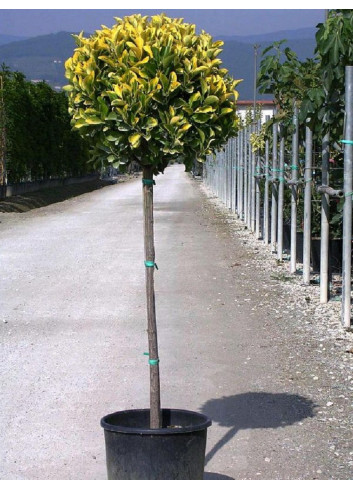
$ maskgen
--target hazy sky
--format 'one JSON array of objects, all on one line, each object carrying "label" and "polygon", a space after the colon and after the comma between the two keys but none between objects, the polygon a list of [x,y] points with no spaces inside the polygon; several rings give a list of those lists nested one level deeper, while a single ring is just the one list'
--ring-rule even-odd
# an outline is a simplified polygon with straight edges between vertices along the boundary
[{"label": "hazy sky", "polygon": [[[188,22],[195,23],[198,28],[205,30],[214,36],[221,35],[241,35],[279,31],[283,29],[296,29],[304,27],[314,27],[320,22],[324,21],[325,9],[248,9],[216,9],[200,8],[173,10],[162,7],[169,4],[165,2],[137,2],[133,0],[126,2],[136,10],[102,9],[80,9],[80,3],[89,6],[94,2],[61,1],[59,6],[67,7],[67,4],[77,8],[49,9],[28,9],[16,8],[16,0],[14,0],[14,9],[0,10],[0,34],[24,36],[33,36],[57,32],[62,30],[71,32],[84,31],[89,34],[104,24],[110,27],[114,24],[114,16],[122,16],[137,12],[147,15],[164,12],[171,17],[182,17]],[[180,0],[176,4],[181,7],[185,5],[195,6],[195,2],[191,0],[187,2]],[[111,7],[111,3],[118,5],[122,3],[118,1],[110,2],[106,0],[103,5]],[[146,4],[158,7],[147,10],[139,7]],[[30,5],[36,7],[38,2],[32,1]],[[208,6],[206,0],[201,5]],[[213,2],[221,6],[223,2],[217,2]],[[100,4],[96,0],[95,5]]]}]

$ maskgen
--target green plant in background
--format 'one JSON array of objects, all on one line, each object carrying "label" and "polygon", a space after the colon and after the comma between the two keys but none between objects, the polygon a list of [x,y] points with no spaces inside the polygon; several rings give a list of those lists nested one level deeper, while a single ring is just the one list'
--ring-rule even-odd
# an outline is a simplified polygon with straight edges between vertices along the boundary
[{"label": "green plant in background", "polygon": [[345,66],[352,64],[353,56],[353,10],[328,9],[327,20],[317,26],[316,41],[317,45],[315,51],[318,59],[317,72],[320,83],[307,92],[303,102],[303,118],[309,118],[309,124],[315,132],[320,131],[324,134],[330,131],[332,141],[339,141],[343,134],[344,112],[345,74]]},{"label": "green plant in background", "polygon": [[266,133],[266,129],[264,125],[262,125],[260,131],[251,133],[249,138],[251,144],[252,152],[256,152],[258,151],[262,154],[265,148]]},{"label": "green plant in background", "polygon": [[124,165],[133,161],[138,162],[143,170],[143,186],[145,229],[145,257],[150,379],[150,428],[158,428],[161,424],[159,366],[153,278],[155,260],[153,222],[153,176],[163,172],[169,163],[181,157],[187,169],[191,169],[194,161],[205,161],[207,156],[222,148],[229,138],[236,135],[239,123],[236,113],[236,102],[238,94],[235,89],[240,80],[234,81],[222,67],[218,56],[221,52],[222,41],[214,42],[211,36],[203,31],[197,36],[194,25],[185,23],[180,19],[172,19],[163,14],[144,18],[140,14],[116,19],[116,24],[109,28],[104,26],[90,37],[76,36],[77,47],[72,57],[66,61],[66,75],[70,83],[66,88],[69,96],[70,113],[73,127],[90,142],[94,161],[100,164]]},{"label": "green plant in background", "polygon": [[79,176],[92,172],[92,167],[87,163],[89,158],[87,145],[78,134],[72,132],[68,112],[68,103],[66,94],[54,91],[49,85],[44,82],[35,84],[28,81],[21,72],[12,72],[3,64],[0,71],[1,86],[0,95],[1,102],[0,109],[0,116],[1,134],[6,136],[1,145],[2,160],[6,159],[6,169],[9,184],[23,181],[44,179],[51,177]]},{"label": "green plant in background", "polygon": [[290,125],[294,99],[300,106],[300,122],[310,126],[315,135],[324,134],[330,130],[331,140],[338,142],[342,137],[344,116],[345,66],[352,63],[353,55],[353,10],[331,9],[328,13],[326,21],[317,25],[315,56],[311,59],[300,61],[294,51],[288,48],[283,48],[284,40],[275,42],[263,51],[261,63],[257,81],[260,93],[273,94],[275,101],[279,108],[278,115],[269,123],[283,121]]},{"label": "green plant in background", "polygon": [[303,101],[307,95],[308,91],[313,90],[320,85],[319,70],[319,64],[317,59],[308,59],[304,61],[300,61],[295,52],[288,47],[282,48],[286,40],[281,40],[270,45],[263,51],[257,81],[258,88],[260,93],[269,94],[273,94],[277,109],[277,113],[269,121],[265,123],[266,133],[270,135],[274,123],[280,123],[285,136],[291,134],[293,130],[292,121],[294,102],[301,107],[301,114],[303,114],[302,105]]},{"label": "green plant in background", "polygon": [[[315,57],[300,63],[294,52],[287,48],[283,49],[284,41],[280,41],[270,46],[263,52],[263,56],[267,54],[261,61],[258,79],[258,85],[261,93],[273,93],[279,108],[277,115],[266,124],[266,133],[270,138],[273,122],[283,122],[286,134],[291,134],[291,119],[294,100],[299,104],[300,139],[304,141],[304,133],[306,124],[312,129],[314,148],[321,148],[323,134],[329,133],[331,144],[331,158],[330,185],[336,188],[343,188],[343,165],[342,152],[338,143],[343,136],[344,122],[345,66],[353,63],[353,10],[336,10],[328,10],[326,22],[317,25]],[[342,202],[338,199],[330,198],[330,233],[332,237],[340,237],[342,232]],[[312,219],[313,235],[319,235],[321,215],[318,207],[321,196],[313,185],[313,214]],[[316,159],[316,166],[321,167],[321,154]],[[321,183],[317,179],[321,173],[318,169],[315,176],[316,182]],[[271,50],[275,50],[275,54],[269,54]],[[300,202],[298,210],[300,214]]]}]

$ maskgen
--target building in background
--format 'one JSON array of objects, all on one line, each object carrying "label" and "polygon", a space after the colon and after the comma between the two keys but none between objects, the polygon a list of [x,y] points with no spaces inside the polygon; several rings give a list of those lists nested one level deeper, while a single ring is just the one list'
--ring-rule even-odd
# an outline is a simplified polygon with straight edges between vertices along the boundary
[{"label": "building in background", "polygon": [[[261,120],[263,124],[266,120],[266,116],[272,117],[274,112],[275,107],[275,103],[270,100],[256,100],[257,111],[261,107]],[[246,114],[250,108],[253,112],[254,100],[237,100],[237,112],[244,121]]]}]

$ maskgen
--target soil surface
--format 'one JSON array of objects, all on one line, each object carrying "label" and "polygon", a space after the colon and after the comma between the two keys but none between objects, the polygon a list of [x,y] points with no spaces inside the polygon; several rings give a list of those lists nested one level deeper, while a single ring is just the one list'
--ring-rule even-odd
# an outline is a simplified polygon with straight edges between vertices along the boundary
[{"label": "soil surface", "polygon": [[[301,274],[289,275],[287,262],[279,263],[264,244],[258,240],[197,180],[184,173],[182,165],[174,165],[156,179],[155,196],[156,298],[163,407],[186,409],[206,413],[212,420],[207,440],[205,479],[268,480],[351,480],[353,473],[353,335],[340,327],[340,302],[320,303],[318,286],[303,287]],[[98,480],[106,478],[104,439],[99,418],[114,411],[148,407],[149,402],[146,324],[144,280],[141,181],[136,179],[25,212],[0,213],[1,279],[0,356],[2,392],[1,405],[0,479],[64,480]]]}]

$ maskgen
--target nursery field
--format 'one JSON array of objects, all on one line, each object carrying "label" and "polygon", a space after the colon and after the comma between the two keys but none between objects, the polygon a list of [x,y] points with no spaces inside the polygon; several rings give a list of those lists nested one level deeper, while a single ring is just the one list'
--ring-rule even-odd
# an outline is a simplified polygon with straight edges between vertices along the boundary
[{"label": "nursery field", "polygon": [[[206,455],[205,479],[266,480],[348,480],[353,476],[352,411],[353,371],[353,334],[345,331],[340,322],[336,303],[320,304],[317,287],[304,288],[299,278],[288,272],[286,263],[281,263],[206,189],[201,180],[194,180],[181,165],[172,165],[155,181],[156,298],[161,379],[162,406],[199,411],[208,415],[214,423],[209,427]],[[24,212],[4,212],[0,214],[1,279],[0,360],[2,373],[0,465],[0,479],[97,480],[106,478],[104,439],[99,419],[110,411],[149,407],[149,369],[146,355],[145,269],[144,265],[141,180],[134,179]]]}]

